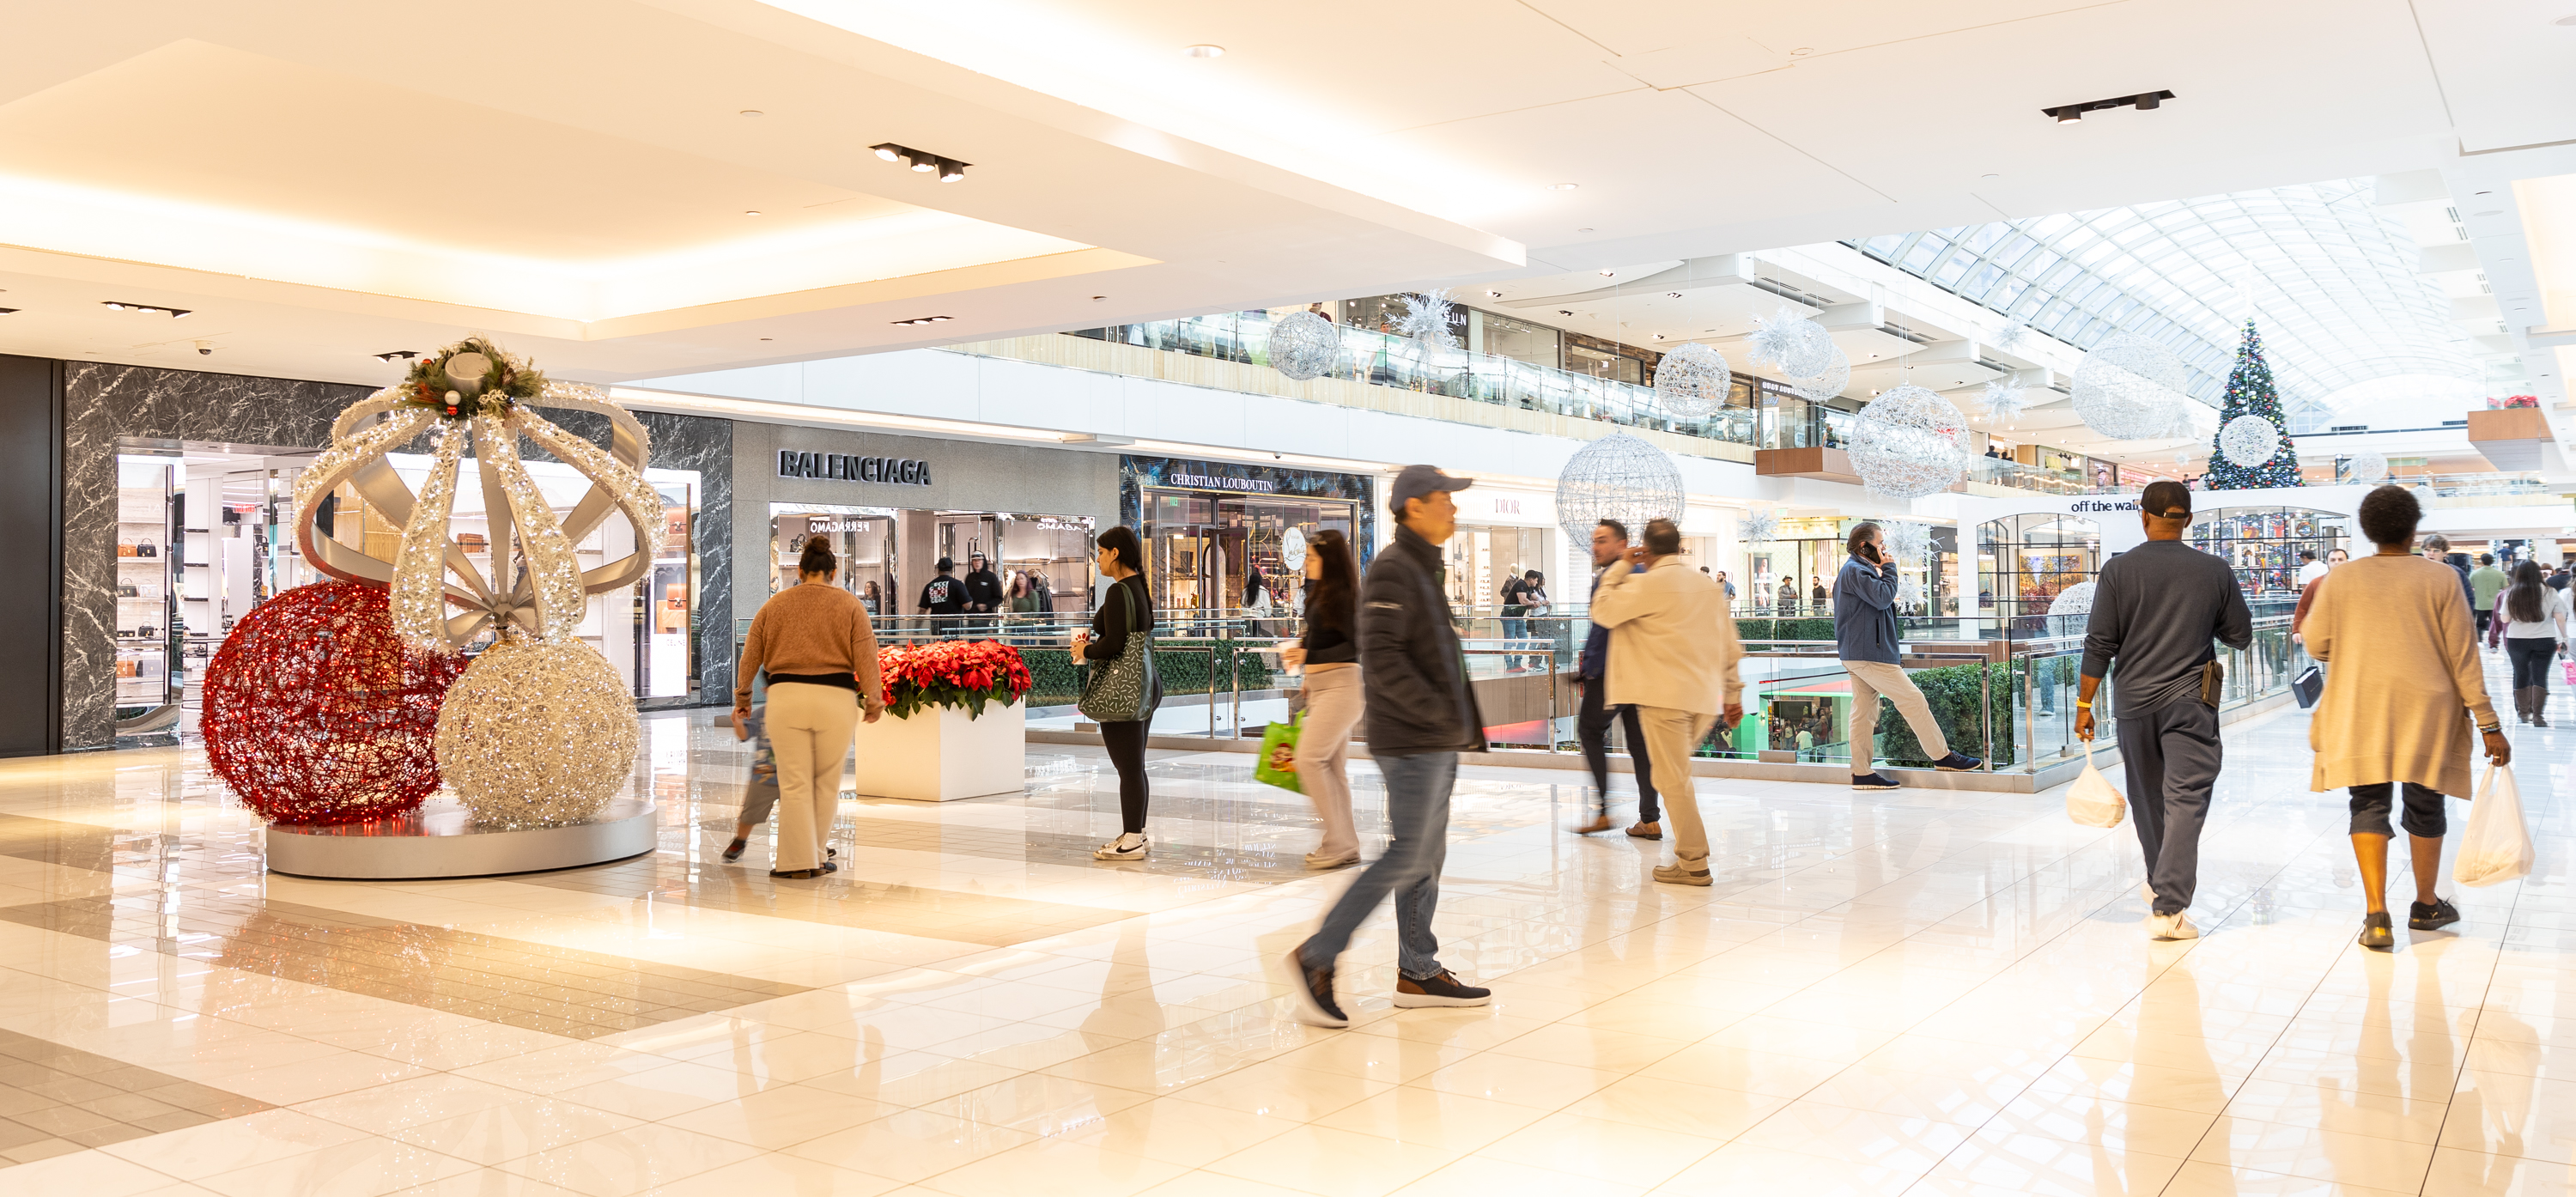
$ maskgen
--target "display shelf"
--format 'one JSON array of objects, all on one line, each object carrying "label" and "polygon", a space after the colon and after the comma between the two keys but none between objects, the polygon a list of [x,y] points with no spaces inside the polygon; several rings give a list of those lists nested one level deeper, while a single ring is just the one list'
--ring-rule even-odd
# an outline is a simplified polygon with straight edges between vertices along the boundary
[{"label": "display shelf", "polygon": [[2249,510],[2229,509],[2193,524],[2187,539],[2192,546],[2227,561],[2245,594],[2285,596],[2297,590],[2297,575],[2304,564],[2298,554],[2311,551],[2321,561],[2334,549],[2345,547],[2349,536],[2338,520],[2315,512],[2289,509]]}]

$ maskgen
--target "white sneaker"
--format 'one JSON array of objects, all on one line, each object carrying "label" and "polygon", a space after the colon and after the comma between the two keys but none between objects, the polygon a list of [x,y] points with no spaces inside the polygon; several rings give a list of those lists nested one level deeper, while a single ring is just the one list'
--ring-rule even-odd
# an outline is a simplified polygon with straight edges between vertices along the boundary
[{"label": "white sneaker", "polygon": [[1150,847],[1150,838],[1140,833],[1127,833],[1100,847],[1094,854],[1096,860],[1127,860],[1140,859],[1147,855]]},{"label": "white sneaker", "polygon": [[2185,911],[2171,915],[2149,914],[2145,921],[2151,939],[2161,941],[2186,940],[2199,938],[2199,931],[2189,920]]}]

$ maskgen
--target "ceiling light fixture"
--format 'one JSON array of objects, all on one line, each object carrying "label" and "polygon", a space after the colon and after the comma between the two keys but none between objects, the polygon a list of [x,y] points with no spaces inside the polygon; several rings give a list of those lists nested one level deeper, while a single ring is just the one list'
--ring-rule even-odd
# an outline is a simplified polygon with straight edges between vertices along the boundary
[{"label": "ceiling light fixture", "polygon": [[1559,310],[1557,314],[1566,317],[1570,317],[1574,314],[1569,310]]},{"label": "ceiling light fixture", "polygon": [[415,359],[420,355],[417,351],[405,350],[399,350],[371,355],[381,362],[390,363],[397,361],[407,361]]},{"label": "ceiling light fixture", "polygon": [[752,217],[756,217],[762,215],[761,210],[745,210],[744,215]]},{"label": "ceiling light fixture", "polygon": [[190,314],[191,310],[121,301],[102,301],[102,305],[112,310],[126,310],[149,314],[167,315],[172,318],[180,318]]},{"label": "ceiling light fixture", "polygon": [[2553,24],[2560,26],[2576,26],[2576,15],[2558,18]]},{"label": "ceiling light fixture", "polygon": [[2153,92],[2073,104],[2045,107],[2041,111],[2060,125],[2079,123],[2085,112],[2130,107],[2143,111],[2158,110],[2162,101],[2176,98],[2170,89]]},{"label": "ceiling light fixture", "polygon": [[1575,183],[1559,183],[1550,185],[1549,184],[1547,189],[1553,191],[1570,191],[1578,189],[1580,185]]},{"label": "ceiling light fixture", "polygon": [[894,321],[890,323],[896,326],[913,326],[926,325],[949,321],[955,318],[947,315],[938,315]]},{"label": "ceiling light fixture", "polygon": [[1211,44],[1197,44],[1185,47],[1182,52],[1187,57],[1198,59],[1211,59],[1222,57],[1226,52],[1224,47]]},{"label": "ceiling light fixture", "polygon": [[1486,293],[1489,298],[1500,298],[1503,293],[1499,291],[1489,290]]},{"label": "ceiling light fixture", "polygon": [[10,308],[0,308],[0,316],[4,316],[17,313],[20,309]]},{"label": "ceiling light fixture", "polygon": [[1585,227],[1574,230],[1578,233],[1590,233],[1595,231],[1595,229],[1590,227]]},{"label": "ceiling light fixture", "polygon": [[764,115],[763,110],[747,109],[741,110],[737,113],[738,117],[747,118],[758,118]]},{"label": "ceiling light fixture", "polygon": [[940,156],[889,142],[868,147],[880,158],[890,162],[900,162],[916,173],[936,173],[941,182],[953,182],[962,180],[969,163]]}]

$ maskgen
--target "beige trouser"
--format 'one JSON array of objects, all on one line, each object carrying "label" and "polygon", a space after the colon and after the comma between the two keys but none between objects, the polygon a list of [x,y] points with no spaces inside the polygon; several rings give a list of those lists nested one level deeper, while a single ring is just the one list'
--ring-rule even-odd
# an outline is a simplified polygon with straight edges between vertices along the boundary
[{"label": "beige trouser", "polygon": [[820,868],[837,814],[839,787],[858,715],[858,695],[850,689],[809,683],[772,683],[767,692],[767,728],[778,773],[779,797],[773,822],[774,871],[796,871]]},{"label": "beige trouser", "polygon": [[1927,755],[1935,761],[1947,756],[1950,750],[1922,692],[1899,665],[1881,662],[1841,661],[1852,680],[1849,741],[1852,773],[1857,776],[1874,772],[1874,742],[1878,716],[1878,697],[1886,697],[1910,726]]},{"label": "beige trouser", "polygon": [[1716,716],[1677,709],[1639,705],[1635,708],[1647,742],[1648,759],[1658,764],[1653,775],[1666,813],[1675,826],[1677,856],[1686,860],[1701,860],[1709,855],[1708,840],[1696,801],[1691,762],[1697,747],[1712,725]]},{"label": "beige trouser", "polygon": [[1327,858],[1355,854],[1358,849],[1346,769],[1351,734],[1364,713],[1365,704],[1360,669],[1353,667],[1306,672],[1304,683],[1305,717],[1298,744],[1297,769],[1301,789],[1311,799],[1322,825],[1322,839],[1316,851]]}]

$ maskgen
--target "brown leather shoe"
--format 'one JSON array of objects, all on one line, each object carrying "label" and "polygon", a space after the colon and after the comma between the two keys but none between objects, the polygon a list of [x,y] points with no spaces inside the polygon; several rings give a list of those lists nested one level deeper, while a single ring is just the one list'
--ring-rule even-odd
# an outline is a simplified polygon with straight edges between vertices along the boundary
[{"label": "brown leather shoe", "polygon": [[1628,828],[1626,834],[1634,838],[1659,841],[1663,838],[1659,822],[1641,822]]},{"label": "brown leather shoe", "polygon": [[1578,825],[1570,829],[1575,834],[1587,835],[1612,830],[1615,825],[1607,815],[1603,814],[1586,823]]}]

